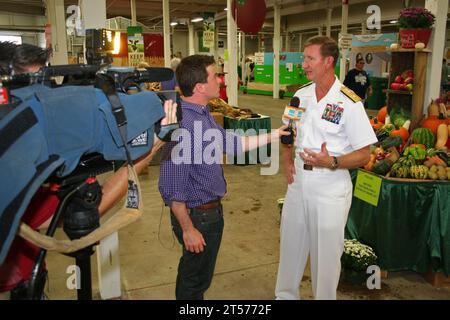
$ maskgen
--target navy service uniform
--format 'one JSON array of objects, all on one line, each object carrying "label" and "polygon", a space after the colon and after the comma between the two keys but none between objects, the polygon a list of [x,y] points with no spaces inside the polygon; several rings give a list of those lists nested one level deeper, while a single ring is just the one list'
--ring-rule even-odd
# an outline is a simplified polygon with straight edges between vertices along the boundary
[{"label": "navy service uniform", "polygon": [[282,212],[280,250],[280,260],[276,288],[276,299],[299,299],[299,286],[309,253],[313,291],[315,299],[335,299],[340,273],[340,260],[343,250],[344,230],[352,199],[352,182],[347,169],[314,168],[310,170],[305,170],[303,161],[299,155],[303,148],[308,148],[315,152],[320,152],[322,143],[326,141],[329,154],[338,157],[378,142],[359,97],[336,78],[327,95],[317,102],[314,83],[307,84],[298,90],[295,95],[300,99],[300,108],[304,109],[301,119],[296,122],[297,135],[295,143],[295,174],[294,181],[288,188]]}]

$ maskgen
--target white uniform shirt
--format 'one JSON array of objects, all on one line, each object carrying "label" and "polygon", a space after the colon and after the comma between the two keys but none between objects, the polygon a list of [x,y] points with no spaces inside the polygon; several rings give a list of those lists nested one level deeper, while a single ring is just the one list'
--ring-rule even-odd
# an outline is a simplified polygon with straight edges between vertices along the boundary
[{"label": "white uniform shirt", "polygon": [[[347,154],[378,141],[361,102],[355,102],[347,96],[341,90],[342,84],[337,78],[328,93],[318,103],[315,92],[316,84],[312,83],[298,90],[295,94],[300,100],[299,108],[305,108],[300,120],[296,122],[297,135],[295,143],[296,149],[296,157],[299,157],[299,153],[304,148],[308,148],[315,152],[320,152],[322,143],[327,142],[326,148],[331,156],[339,156]],[[283,122],[288,123],[284,119]]]}]

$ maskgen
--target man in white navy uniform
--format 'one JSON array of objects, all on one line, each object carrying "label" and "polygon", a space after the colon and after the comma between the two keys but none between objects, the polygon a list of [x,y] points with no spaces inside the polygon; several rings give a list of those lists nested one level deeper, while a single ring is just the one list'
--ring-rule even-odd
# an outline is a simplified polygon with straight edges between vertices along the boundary
[{"label": "man in white navy uniform", "polygon": [[309,253],[313,292],[316,299],[335,299],[340,273],[340,260],[343,250],[344,230],[352,198],[352,184],[348,169],[362,166],[368,162],[370,154],[370,145],[377,140],[359,97],[336,78],[334,70],[339,54],[338,45],[331,38],[320,36],[309,39],[305,46],[303,68],[308,78],[312,82],[301,87],[295,94],[299,99],[303,112],[300,120],[296,122],[295,156],[293,160],[292,153],[294,148],[284,145],[282,155],[285,174],[288,182],[288,188],[282,212],[279,266],[275,293],[277,299],[300,299],[299,288]]}]

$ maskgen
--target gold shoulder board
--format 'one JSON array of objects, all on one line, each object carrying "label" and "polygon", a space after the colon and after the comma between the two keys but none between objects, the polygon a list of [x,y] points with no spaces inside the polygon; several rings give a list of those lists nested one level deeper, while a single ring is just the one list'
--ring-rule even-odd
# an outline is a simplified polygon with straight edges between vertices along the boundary
[{"label": "gold shoulder board", "polygon": [[362,100],[354,91],[343,85],[341,88],[341,92],[345,95],[351,100],[356,103]]}]

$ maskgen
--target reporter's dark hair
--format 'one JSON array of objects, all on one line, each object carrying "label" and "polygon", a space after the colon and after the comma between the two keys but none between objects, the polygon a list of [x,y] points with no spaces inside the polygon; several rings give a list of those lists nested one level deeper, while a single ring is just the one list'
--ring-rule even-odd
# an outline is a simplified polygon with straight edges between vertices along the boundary
[{"label": "reporter's dark hair", "polygon": [[176,70],[176,77],[181,91],[184,96],[189,97],[193,95],[193,91],[197,83],[206,83],[208,75],[207,67],[211,65],[215,65],[215,61],[213,56],[203,55],[196,54],[198,55],[192,55],[182,59]]},{"label": "reporter's dark hair", "polygon": [[339,49],[338,45],[335,40],[329,37],[325,36],[315,36],[313,37],[308,39],[305,45],[305,47],[313,45],[320,45],[320,54],[324,57],[330,56],[334,58],[333,66],[336,66],[339,56]]}]

